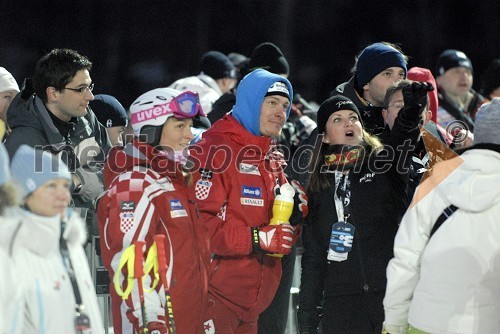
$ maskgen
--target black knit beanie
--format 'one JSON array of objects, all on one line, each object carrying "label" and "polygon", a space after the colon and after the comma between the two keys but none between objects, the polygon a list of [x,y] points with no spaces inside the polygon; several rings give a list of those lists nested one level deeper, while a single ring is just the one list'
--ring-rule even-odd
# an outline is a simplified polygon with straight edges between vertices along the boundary
[{"label": "black knit beanie", "polygon": [[336,95],[329,98],[322,103],[317,113],[317,121],[318,133],[324,133],[326,128],[326,124],[330,116],[334,113],[341,110],[353,110],[357,115],[361,123],[361,117],[358,109],[354,103],[348,98],[344,96],[340,95]]},{"label": "black knit beanie", "polygon": [[254,49],[249,61],[248,68],[248,73],[258,68],[261,68],[275,74],[284,74],[289,75],[289,65],[281,50],[274,44],[269,42],[266,42],[259,45]]},{"label": "black knit beanie", "polygon": [[218,51],[209,51],[202,56],[199,67],[201,72],[209,76],[215,80],[223,78],[238,78],[237,70],[231,61],[227,56],[222,53]]}]

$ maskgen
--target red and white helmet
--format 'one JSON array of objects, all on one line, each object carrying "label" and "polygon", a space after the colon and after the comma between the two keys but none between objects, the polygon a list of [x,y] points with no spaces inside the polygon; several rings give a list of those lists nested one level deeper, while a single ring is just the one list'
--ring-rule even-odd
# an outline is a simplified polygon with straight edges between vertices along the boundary
[{"label": "red and white helmet", "polygon": [[147,92],[138,97],[130,106],[130,123],[134,131],[134,135],[137,137],[141,136],[142,140],[156,147],[160,139],[162,128],[169,117],[174,116],[177,118],[193,118],[199,116],[205,116],[201,108],[198,94],[190,91],[182,92],[178,90],[170,88],[158,88]]}]

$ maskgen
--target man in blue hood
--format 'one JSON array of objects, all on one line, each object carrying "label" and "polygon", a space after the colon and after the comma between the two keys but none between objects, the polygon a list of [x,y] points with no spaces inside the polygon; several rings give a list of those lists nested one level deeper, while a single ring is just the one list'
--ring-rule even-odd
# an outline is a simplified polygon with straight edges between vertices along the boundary
[{"label": "man in blue hood", "polygon": [[268,254],[288,254],[299,233],[294,225],[301,221],[302,215],[298,201],[289,222],[279,225],[270,225],[274,199],[280,186],[288,183],[283,171],[283,157],[276,151],[274,138],[278,137],[289,114],[293,92],[290,82],[285,78],[262,69],[258,69],[245,76],[238,86],[235,104],[231,114],[225,116],[203,134],[203,138],[192,150],[192,162],[200,172],[195,188],[195,195],[203,223],[207,226],[210,236],[212,257],[209,287],[209,301],[205,318],[205,329],[207,333],[257,333],[257,322],[259,315],[270,304],[279,285],[281,273],[281,259]]}]

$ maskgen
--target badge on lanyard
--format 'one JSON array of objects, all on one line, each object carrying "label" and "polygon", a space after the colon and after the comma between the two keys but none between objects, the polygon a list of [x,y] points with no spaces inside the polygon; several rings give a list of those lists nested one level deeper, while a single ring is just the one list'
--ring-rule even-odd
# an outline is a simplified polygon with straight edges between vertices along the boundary
[{"label": "badge on lanyard", "polygon": [[340,221],[334,224],[333,223],[331,234],[328,253],[327,259],[331,261],[341,262],[347,259],[348,255],[352,248],[353,239],[354,237],[355,228],[352,224],[342,221]]}]

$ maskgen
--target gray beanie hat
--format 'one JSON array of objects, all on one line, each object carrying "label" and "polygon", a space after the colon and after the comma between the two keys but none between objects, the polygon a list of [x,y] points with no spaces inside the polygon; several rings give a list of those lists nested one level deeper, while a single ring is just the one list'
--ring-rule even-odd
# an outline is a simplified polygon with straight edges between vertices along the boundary
[{"label": "gray beanie hat", "polygon": [[49,152],[37,150],[27,145],[21,145],[15,153],[12,159],[11,167],[12,178],[19,187],[21,198],[24,198],[48,181],[53,179],[64,178],[70,180],[72,180],[71,174],[66,165],[61,161],[59,157],[53,155]]},{"label": "gray beanie hat", "polygon": [[485,143],[495,144],[500,145],[500,97],[495,97],[491,102],[483,104],[480,108],[476,115],[475,123],[474,128],[474,144]]},{"label": "gray beanie hat", "polygon": [[0,141],[0,186],[6,183],[10,180],[9,159],[7,151],[2,143]]}]

